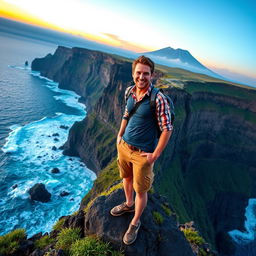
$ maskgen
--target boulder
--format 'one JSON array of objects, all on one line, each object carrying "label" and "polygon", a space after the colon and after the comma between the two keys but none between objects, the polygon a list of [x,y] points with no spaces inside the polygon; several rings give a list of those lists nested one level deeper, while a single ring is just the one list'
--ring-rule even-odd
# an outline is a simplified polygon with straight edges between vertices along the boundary
[{"label": "boulder", "polygon": [[30,198],[33,200],[42,202],[46,202],[50,201],[51,195],[51,193],[50,193],[46,190],[45,185],[41,183],[38,183],[33,186],[33,187],[29,189],[28,193],[30,194]]},{"label": "boulder", "polygon": [[12,187],[12,189],[14,189],[18,187],[17,183],[16,185],[15,183]]},{"label": "boulder", "polygon": [[60,125],[60,128],[67,130],[69,127],[64,125]]},{"label": "boulder", "polygon": [[61,197],[64,197],[70,194],[70,193],[66,191],[62,191],[60,194]]},{"label": "boulder", "polygon": [[[141,256],[167,256],[171,255],[176,256],[192,256],[194,255],[190,246],[183,233],[179,230],[175,216],[169,216],[162,206],[167,204],[163,198],[155,194],[149,194],[148,204],[142,215],[141,220],[142,224],[138,234],[137,240],[130,246],[126,246],[122,241],[123,236],[126,231],[133,216],[133,213],[128,213],[118,217],[114,217],[110,214],[110,210],[116,205],[122,203],[125,199],[123,189],[119,189],[106,196],[100,196],[95,199],[85,215],[84,230],[84,236],[95,235],[105,241],[110,243],[114,249],[124,251],[126,256],[140,255]],[[162,216],[162,221],[157,222],[153,215],[157,212],[157,213]]]},{"label": "boulder", "polygon": [[64,220],[63,228],[80,228],[80,229],[83,233],[84,227],[84,214],[83,210],[79,210],[77,214],[73,215],[66,216],[64,217],[65,221]]},{"label": "boulder", "polygon": [[60,170],[56,167],[52,169],[51,172],[52,173],[60,173]]}]

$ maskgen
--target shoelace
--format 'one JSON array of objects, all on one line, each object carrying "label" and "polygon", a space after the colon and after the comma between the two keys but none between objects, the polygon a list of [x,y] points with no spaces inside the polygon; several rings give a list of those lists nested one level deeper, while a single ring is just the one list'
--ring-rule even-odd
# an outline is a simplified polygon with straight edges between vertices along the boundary
[{"label": "shoelace", "polygon": [[129,232],[127,233],[131,233],[135,232],[139,225],[138,223],[137,226],[131,224],[129,228]]}]

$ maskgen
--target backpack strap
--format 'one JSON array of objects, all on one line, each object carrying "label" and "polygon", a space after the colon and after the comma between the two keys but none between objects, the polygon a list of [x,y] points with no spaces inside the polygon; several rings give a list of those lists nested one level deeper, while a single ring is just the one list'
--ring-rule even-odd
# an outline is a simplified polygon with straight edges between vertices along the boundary
[{"label": "backpack strap", "polygon": [[161,131],[159,126],[158,121],[156,114],[156,99],[157,95],[160,90],[161,89],[153,87],[151,91],[150,98],[150,107],[153,119],[155,120],[155,124],[157,128],[158,134],[158,138],[160,137]]},{"label": "backpack strap", "polygon": [[164,96],[165,97],[170,108],[171,118],[171,123],[173,126],[175,116],[174,107],[173,101],[172,100],[168,95],[164,94],[163,90],[158,88],[153,87],[152,92],[151,90],[150,102],[150,106],[153,118],[155,119],[157,127],[159,131],[158,132],[159,137],[161,133],[161,132],[159,127],[157,118],[156,113],[156,98],[158,93],[161,92]]},{"label": "backpack strap", "polygon": [[[129,121],[129,120],[132,116],[137,110],[139,106],[140,106],[143,101],[143,100],[135,104],[135,106],[134,106],[129,114],[129,116],[127,120],[127,124]],[[127,87],[126,91],[125,92],[125,104],[127,104],[127,102],[131,94],[131,91],[134,86],[134,85]]]},{"label": "backpack strap", "polygon": [[151,91],[150,98],[150,106],[152,113],[155,113],[156,109],[156,97],[158,93],[160,90],[161,89],[153,87]]},{"label": "backpack strap", "polygon": [[125,104],[126,104],[130,95],[131,90],[133,87],[134,86],[131,86],[127,87],[127,88],[125,92]]},{"label": "backpack strap", "polygon": [[129,120],[132,116],[137,110],[139,106],[140,106],[143,101],[142,99],[141,101],[137,102],[129,114],[127,121],[128,124]]}]

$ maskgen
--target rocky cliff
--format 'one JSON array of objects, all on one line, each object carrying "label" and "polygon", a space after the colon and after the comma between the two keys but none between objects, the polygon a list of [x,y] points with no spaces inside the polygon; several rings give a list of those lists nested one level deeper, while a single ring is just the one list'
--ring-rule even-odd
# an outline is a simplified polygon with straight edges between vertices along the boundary
[{"label": "rocky cliff", "polygon": [[[123,236],[127,229],[132,218],[133,214],[129,213],[118,217],[114,217],[110,214],[110,210],[118,203],[124,201],[124,193],[119,184],[113,185],[92,200],[85,209],[82,209],[70,216],[63,216],[55,225],[52,231],[43,235],[39,233],[28,239],[23,235],[21,230],[11,233],[4,237],[0,237],[0,245],[6,244],[5,248],[0,248],[0,255],[19,256],[41,256],[45,255],[54,256],[66,256],[64,255],[77,256],[89,255],[96,256],[102,255],[109,256],[132,256],[136,255],[147,256],[167,256],[171,255],[178,256],[191,256],[195,255],[183,232],[180,231],[177,224],[176,216],[171,210],[169,205],[164,198],[155,193],[150,193],[149,198],[148,205],[142,216],[142,224],[136,242],[127,247],[122,241]],[[209,253],[206,255],[215,255],[208,251],[207,246],[201,248],[201,253]],[[9,240],[9,244],[5,243],[2,238]],[[10,245],[11,240],[15,240],[14,244]],[[20,233],[18,238],[17,232]]]},{"label": "rocky cliff", "polygon": [[[256,91],[240,88],[226,83],[192,82],[186,81],[183,90],[169,86],[165,92],[172,97],[176,110],[175,130],[167,147],[155,166],[156,179],[154,185],[155,190],[166,196],[176,211],[180,222],[184,222],[193,219],[206,240],[211,242],[224,255],[223,244],[229,243],[230,250],[224,254],[234,254],[234,247],[228,237],[222,235],[233,229],[243,229],[244,221],[244,213],[248,198],[256,196],[256,161],[254,157],[256,146]],[[115,140],[124,107],[124,89],[131,84],[131,63],[103,53],[76,48],[70,49],[60,47],[53,56],[48,56],[43,59],[37,59],[32,64],[32,68],[36,70],[42,70],[42,74],[59,82],[61,87],[73,90],[85,98],[90,107],[89,115],[81,122],[75,123],[70,132],[68,140],[64,147],[65,153],[80,156],[90,168],[98,172],[109,164],[116,157]],[[58,59],[59,68],[54,70],[50,68],[55,58]],[[159,72],[157,77],[164,77],[164,73]]]},{"label": "rocky cliff", "polygon": [[[113,79],[119,71],[119,69],[125,69],[124,66],[128,69],[127,63],[108,54],[101,52],[89,50],[81,48],[68,48],[59,46],[53,55],[49,54],[44,58],[37,58],[33,61],[31,66],[33,71],[40,71],[41,75],[51,79],[59,83],[59,87],[63,89],[73,90],[83,98],[88,109],[89,109],[94,105],[102,94],[103,91]],[[131,80],[131,76],[129,72],[123,79]]]}]

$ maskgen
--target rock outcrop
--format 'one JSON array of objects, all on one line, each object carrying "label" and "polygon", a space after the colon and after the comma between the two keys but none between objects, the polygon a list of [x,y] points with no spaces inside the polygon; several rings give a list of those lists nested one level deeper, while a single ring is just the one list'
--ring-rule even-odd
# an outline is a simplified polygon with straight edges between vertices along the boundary
[{"label": "rock outcrop", "polygon": [[[9,252],[9,256],[16,256],[61,255],[69,255],[71,245],[65,245],[65,249],[58,245],[58,241],[64,236],[59,233],[65,234],[65,230],[76,229],[80,230],[80,239],[88,237],[96,238],[109,244],[114,251],[123,253],[118,255],[132,256],[136,255],[147,256],[193,256],[194,254],[190,245],[183,233],[179,229],[176,216],[169,205],[164,198],[155,193],[150,193],[147,207],[143,213],[141,220],[142,224],[139,231],[137,239],[132,245],[126,246],[122,241],[123,236],[127,229],[134,213],[128,213],[118,217],[113,217],[110,213],[111,208],[124,201],[124,191],[118,184],[112,186],[102,194],[96,197],[87,205],[85,209],[79,211],[75,214],[68,216],[64,216],[60,218],[58,228],[56,228],[48,234],[39,233],[28,239],[23,239],[13,254]],[[67,237],[66,243],[70,243],[70,238]],[[205,255],[213,255],[210,252]],[[86,249],[83,249],[84,253]],[[111,256],[111,254],[105,254]]]},{"label": "rock outcrop", "polygon": [[[100,196],[95,199],[85,215],[84,223],[85,223],[84,235],[95,235],[106,241],[110,242],[113,247],[117,250],[122,249],[125,251],[125,255],[130,256],[136,255],[147,256],[183,255],[181,256],[189,255],[193,255],[192,250],[183,233],[179,231],[175,217],[166,215],[163,206],[167,203],[160,196],[154,195],[150,195],[147,207],[144,212],[141,219],[142,224],[136,242],[129,246],[124,245],[122,241],[123,236],[126,231],[133,216],[133,214],[128,214],[118,217],[114,217],[110,214],[110,210],[116,205],[124,201],[124,192],[122,189],[118,189],[108,196]],[[154,212],[160,215],[163,219],[161,223],[157,223],[156,219],[154,219]]]},{"label": "rock outcrop", "polygon": [[28,190],[28,194],[29,193],[31,199],[37,201],[46,202],[50,201],[51,197],[51,193],[50,193],[46,190],[45,185],[41,183],[38,183]]},{"label": "rock outcrop", "polygon": [[[41,75],[51,79],[59,83],[59,88],[72,90],[79,94],[85,102],[88,111],[94,105],[102,94],[103,91],[108,85],[120,68],[124,69],[123,65],[127,65],[127,62],[117,59],[106,53],[79,48],[68,48],[59,46],[54,54],[54,55],[49,54],[44,58],[36,58],[32,63],[32,70],[39,71]],[[125,75],[131,80],[131,72]]]}]

